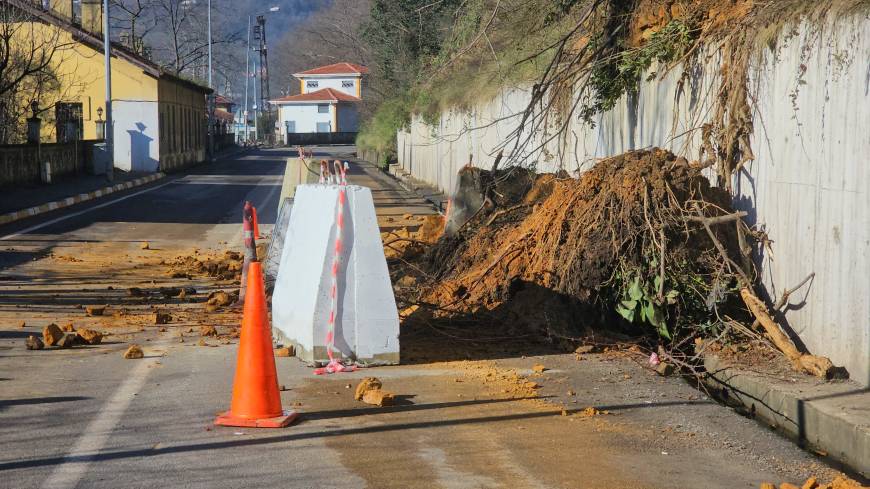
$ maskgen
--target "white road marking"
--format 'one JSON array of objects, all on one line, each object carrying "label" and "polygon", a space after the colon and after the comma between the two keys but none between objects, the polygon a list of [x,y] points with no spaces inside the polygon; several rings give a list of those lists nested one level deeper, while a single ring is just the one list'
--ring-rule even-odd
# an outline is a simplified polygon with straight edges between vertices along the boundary
[{"label": "white road marking", "polygon": [[121,385],[98,413],[90,424],[82,434],[73,448],[67,455],[65,461],[55,468],[50,477],[40,486],[45,489],[70,489],[75,487],[83,478],[91,462],[91,457],[96,456],[104,446],[106,442],[131,402],[134,396],[143,386],[152,366],[158,359],[140,360]]},{"label": "white road marking", "polygon": [[26,228],[15,233],[0,237],[0,241],[9,240],[31,232],[80,215],[102,208],[109,206],[114,204],[145,193],[150,192],[174,183],[174,181],[164,183],[160,185],[136,192],[80,211],[56,218],[52,220]]}]

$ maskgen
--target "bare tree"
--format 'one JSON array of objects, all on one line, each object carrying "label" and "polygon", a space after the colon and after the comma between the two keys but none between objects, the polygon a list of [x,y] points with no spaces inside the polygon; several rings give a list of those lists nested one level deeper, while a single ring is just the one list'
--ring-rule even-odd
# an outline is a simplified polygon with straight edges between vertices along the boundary
[{"label": "bare tree", "polygon": [[27,116],[32,102],[37,102],[40,112],[54,105],[51,101],[61,88],[60,77],[56,68],[56,61],[64,50],[68,49],[73,45],[66,42],[61,30],[41,22],[25,12],[4,1],[0,6],[0,143],[16,142],[23,139],[24,126],[20,122]]},{"label": "bare tree", "polygon": [[156,26],[154,0],[112,0],[113,5],[112,14],[112,24],[127,35],[125,40],[123,35],[122,40],[133,51],[140,54],[146,54],[146,47],[143,40]]}]

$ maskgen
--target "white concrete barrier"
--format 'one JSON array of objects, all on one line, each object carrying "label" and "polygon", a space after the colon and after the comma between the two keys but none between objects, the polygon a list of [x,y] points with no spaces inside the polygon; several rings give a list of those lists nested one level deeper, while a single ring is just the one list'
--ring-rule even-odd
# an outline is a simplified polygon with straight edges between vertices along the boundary
[{"label": "white concrete barrier", "polygon": [[[292,211],[286,233],[272,303],[273,309],[273,332],[282,342],[295,345],[299,357],[308,362],[327,360],[326,339],[330,309],[331,268],[334,248],[339,187],[335,185],[306,184],[297,186]],[[338,271],[338,294],[334,345],[344,358],[364,364],[395,364],[399,362],[399,319],[379,232],[371,190],[365,187],[348,185],[344,227],[342,231],[343,245],[342,261]]]}]

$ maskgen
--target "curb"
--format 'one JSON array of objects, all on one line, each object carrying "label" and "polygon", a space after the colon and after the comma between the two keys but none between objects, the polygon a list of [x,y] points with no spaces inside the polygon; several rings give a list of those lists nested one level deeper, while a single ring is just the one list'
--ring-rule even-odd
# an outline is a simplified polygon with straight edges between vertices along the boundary
[{"label": "curb", "polygon": [[155,174],[107,187],[87,193],[83,193],[55,201],[1,215],[0,216],[0,225],[11,223],[26,218],[32,217],[56,210],[92,200],[120,191],[140,186],[157,180],[165,177],[165,173],[157,173]]},{"label": "curb", "polygon": [[[859,386],[831,383],[811,389],[790,387],[773,382],[758,375],[729,367],[713,355],[704,357],[705,369],[712,378],[706,381],[707,385],[720,391],[725,397],[744,406],[752,416],[784,434],[802,446],[808,448],[825,457],[836,461],[865,477],[870,476],[870,427],[867,416],[861,413],[866,408],[856,396],[864,397],[868,390]],[[844,400],[850,408],[844,408]]]}]

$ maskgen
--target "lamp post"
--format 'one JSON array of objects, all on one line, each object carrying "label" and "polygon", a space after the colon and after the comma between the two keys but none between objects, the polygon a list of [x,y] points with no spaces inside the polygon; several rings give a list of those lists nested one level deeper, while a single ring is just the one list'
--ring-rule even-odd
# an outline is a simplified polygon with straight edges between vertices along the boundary
[{"label": "lamp post", "polygon": [[214,120],[215,100],[214,89],[212,79],[212,37],[211,14],[211,0],[208,0],[207,4],[208,42],[208,87],[213,90],[208,96],[207,100],[208,104],[207,108],[208,112],[208,148],[209,160],[213,162],[214,156]]},{"label": "lamp post", "polygon": [[103,13],[103,17],[105,72],[106,117],[105,126],[105,143],[108,159],[108,165],[106,174],[108,181],[112,182],[114,178],[113,172],[114,166],[113,137],[113,129],[111,83],[111,52],[110,29],[110,14],[109,10],[110,0],[104,0]]}]

